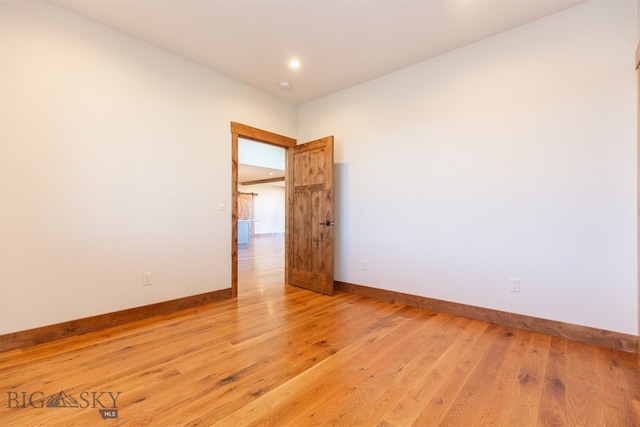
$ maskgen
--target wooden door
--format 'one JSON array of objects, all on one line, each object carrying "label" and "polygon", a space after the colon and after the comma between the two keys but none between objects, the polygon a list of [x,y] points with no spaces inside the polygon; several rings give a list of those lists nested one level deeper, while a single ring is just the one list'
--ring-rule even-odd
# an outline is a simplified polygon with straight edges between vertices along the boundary
[{"label": "wooden door", "polygon": [[332,296],[334,290],[333,267],[333,135],[293,147],[288,149],[287,180],[287,253],[285,261],[286,283]]}]

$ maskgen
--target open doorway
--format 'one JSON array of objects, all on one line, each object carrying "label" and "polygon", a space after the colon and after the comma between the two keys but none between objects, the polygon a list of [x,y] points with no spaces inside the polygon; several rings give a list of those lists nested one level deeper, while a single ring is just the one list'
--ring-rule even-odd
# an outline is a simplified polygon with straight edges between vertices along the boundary
[{"label": "open doorway", "polygon": [[284,279],[285,213],[286,190],[285,186],[286,152],[285,148],[240,138],[238,144],[238,286],[241,296],[254,291],[262,294],[271,288],[282,284]]},{"label": "open doorway", "polygon": [[[232,141],[232,296],[237,298],[238,292],[238,264],[239,260],[238,233],[239,216],[238,207],[238,198],[241,185],[239,178],[239,147],[241,143],[250,142],[254,142],[266,144],[273,146],[279,147],[285,150],[285,169],[287,169],[288,159],[288,149],[296,145],[297,140],[248,126],[233,122],[231,123]],[[286,229],[287,217],[287,209],[285,208],[284,219]],[[259,185],[255,183],[260,179],[254,179],[252,185]],[[282,243],[283,247],[287,245],[283,238]],[[284,183],[286,193],[286,180]],[[286,256],[284,256],[284,262],[286,263]],[[260,193],[256,192],[259,198]],[[286,264],[284,271],[286,272]]]},{"label": "open doorway", "polygon": [[334,262],[333,241],[334,211],[333,206],[334,176],[334,136],[328,136],[298,145],[294,139],[232,122],[232,257],[232,297],[237,297],[238,293],[238,147],[240,138],[282,147],[286,150],[286,169],[285,190],[286,194],[285,221],[284,283],[332,296],[334,291],[333,266]]}]

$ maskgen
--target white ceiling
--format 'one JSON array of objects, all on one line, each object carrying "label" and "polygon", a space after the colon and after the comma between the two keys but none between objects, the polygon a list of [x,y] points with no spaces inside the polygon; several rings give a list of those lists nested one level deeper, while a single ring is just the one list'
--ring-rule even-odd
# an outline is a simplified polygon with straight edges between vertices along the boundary
[{"label": "white ceiling", "polygon": [[[238,182],[241,184],[247,182],[278,178],[285,178],[285,170],[274,169],[263,167],[239,163],[238,166]],[[268,185],[284,187],[284,181],[280,181],[267,184]]]},{"label": "white ceiling", "polygon": [[[179,55],[291,102],[300,104],[384,75],[435,56],[584,2],[586,0],[116,0],[47,0],[52,3]],[[288,62],[295,57],[303,64],[298,70],[289,69]],[[292,87],[285,92],[278,86],[281,80],[288,80]]]},{"label": "white ceiling", "polygon": [[[243,184],[249,182],[285,177],[286,151],[283,147],[277,147],[245,139],[246,138],[238,138],[238,183]],[[280,181],[261,185],[267,185],[284,187],[284,181]]]}]

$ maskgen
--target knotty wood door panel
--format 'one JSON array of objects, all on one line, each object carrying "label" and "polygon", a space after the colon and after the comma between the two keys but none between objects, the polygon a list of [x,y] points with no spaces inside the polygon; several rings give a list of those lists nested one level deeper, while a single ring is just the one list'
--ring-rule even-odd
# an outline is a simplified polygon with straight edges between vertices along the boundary
[{"label": "knotty wood door panel", "polygon": [[288,152],[287,182],[288,200],[288,216],[289,224],[287,228],[287,280],[289,284],[332,296],[334,290],[333,273],[333,137],[331,136],[293,147]]}]

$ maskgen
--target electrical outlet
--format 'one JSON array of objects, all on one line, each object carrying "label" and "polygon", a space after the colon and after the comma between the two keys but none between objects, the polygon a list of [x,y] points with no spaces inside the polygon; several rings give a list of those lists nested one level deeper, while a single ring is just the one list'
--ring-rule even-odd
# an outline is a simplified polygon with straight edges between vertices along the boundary
[{"label": "electrical outlet", "polygon": [[520,279],[518,278],[511,278],[509,279],[510,287],[510,291],[513,292],[520,292]]},{"label": "electrical outlet", "polygon": [[148,272],[143,274],[143,286],[151,286],[152,284],[152,273]]},{"label": "electrical outlet", "polygon": [[361,265],[361,270],[363,271],[367,271],[367,260],[362,260]]}]

